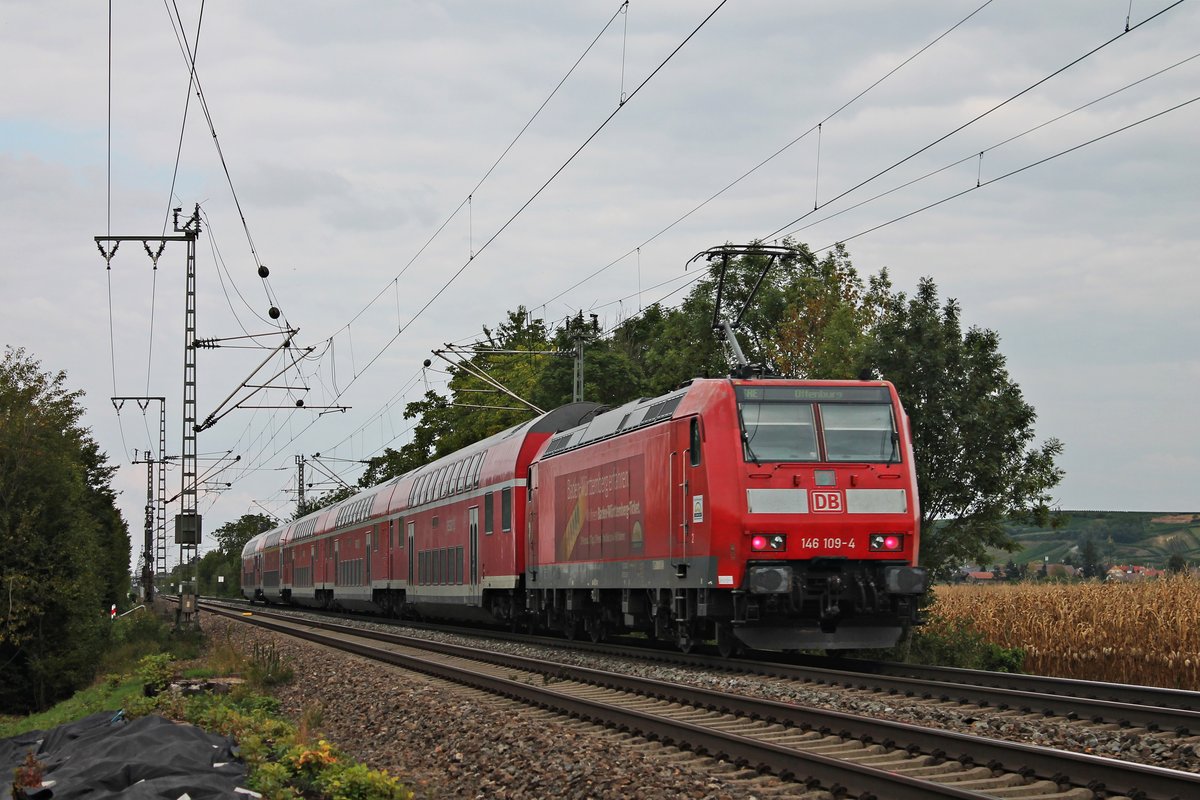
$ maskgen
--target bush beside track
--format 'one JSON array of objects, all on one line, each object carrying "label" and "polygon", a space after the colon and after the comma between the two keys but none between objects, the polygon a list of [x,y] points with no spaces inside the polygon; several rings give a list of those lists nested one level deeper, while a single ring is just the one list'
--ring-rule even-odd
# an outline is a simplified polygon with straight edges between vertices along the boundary
[{"label": "bush beside track", "polygon": [[[161,619],[146,611],[113,622],[113,646],[102,661],[106,674],[92,686],[44,713],[0,719],[0,739],[28,731],[49,728],[101,711],[123,710],[129,718],[156,714],[235,739],[248,770],[247,785],[269,798],[327,798],[331,800],[409,800],[413,795],[391,776],[358,763],[320,735],[320,713],[306,713],[294,723],[280,714],[280,702],[269,693],[292,679],[292,674],[272,646],[256,647],[248,653],[238,650],[227,638],[214,638],[195,631],[172,631]],[[214,691],[188,689],[201,684]],[[37,773],[36,759],[29,764]]]}]

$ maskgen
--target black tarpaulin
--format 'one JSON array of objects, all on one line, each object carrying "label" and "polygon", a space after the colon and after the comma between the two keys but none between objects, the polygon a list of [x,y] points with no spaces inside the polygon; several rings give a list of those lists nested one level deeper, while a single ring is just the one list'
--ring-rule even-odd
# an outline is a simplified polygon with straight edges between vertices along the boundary
[{"label": "black tarpaulin", "polygon": [[233,740],[153,715],[127,722],[116,712],[102,712],[47,731],[34,731],[0,741],[0,768],[4,779],[0,787],[0,800],[11,798],[11,775],[31,750],[43,766],[45,780],[54,784],[39,790],[30,790],[29,797],[98,800],[117,798],[178,800],[186,794],[192,800],[235,797],[237,788],[244,784],[245,766],[232,754]]}]

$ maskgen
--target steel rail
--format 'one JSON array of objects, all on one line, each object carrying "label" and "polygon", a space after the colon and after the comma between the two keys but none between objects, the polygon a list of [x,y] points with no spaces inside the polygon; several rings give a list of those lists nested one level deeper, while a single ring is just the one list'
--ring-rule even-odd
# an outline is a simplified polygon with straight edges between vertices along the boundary
[{"label": "steel rail", "polygon": [[[486,629],[455,627],[403,621],[405,626],[550,647],[567,648],[599,654],[739,674],[758,675],[902,696],[942,700],[1022,712],[1145,728],[1150,731],[1171,731],[1181,735],[1200,735],[1200,692],[1126,684],[1116,684],[1012,673],[789,654],[755,653],[755,659],[721,657],[699,653],[684,654],[673,648],[617,643],[599,643]],[[298,611],[344,619],[358,619],[379,624],[390,624],[384,618],[296,607]]]},{"label": "steel rail", "polygon": [[[601,725],[639,735],[654,741],[771,772],[786,780],[797,780],[810,788],[825,787],[835,796],[851,794],[861,800],[927,800],[931,798],[978,800],[985,795],[837,759],[628,708],[624,708],[458,666],[425,659],[323,633],[326,624],[312,625],[305,621],[272,620],[254,612],[240,612],[209,606],[209,611],[357,655],[437,677]],[[432,643],[419,638],[415,642],[425,649]],[[361,636],[362,631],[355,629],[345,635]]]},{"label": "steel rail", "polygon": [[[836,670],[871,675],[884,675],[915,678],[932,681],[983,686],[1049,694],[1057,694],[1124,703],[1166,707],[1200,711],[1200,692],[1171,688],[1064,678],[1017,673],[1009,673],[948,667],[832,657],[821,660],[826,667]],[[808,666],[819,666],[814,658],[804,657],[803,663]]]},{"label": "steel rail", "polygon": [[[699,653],[684,654],[673,648],[615,643],[599,643],[475,628],[450,627],[404,621],[406,626],[550,647],[567,648],[600,654],[740,674],[758,675],[924,699],[938,699],[1006,710],[1117,724],[1123,727],[1141,727],[1151,731],[1171,731],[1181,735],[1200,734],[1200,692],[1066,679],[1054,677],[809,656],[758,654],[756,659],[727,658]],[[327,612],[333,618],[362,620],[379,624],[389,624],[384,618]],[[306,613],[323,614],[319,609],[296,608]]]},{"label": "steel rail", "polygon": [[[1003,710],[1014,709],[1029,713],[1118,724],[1123,727],[1136,726],[1152,731],[1167,730],[1183,735],[1200,732],[1200,712],[1191,706],[1193,693],[1125,685],[1096,684],[1089,695],[1082,693],[1087,683],[1040,676],[1009,676],[1003,673],[982,673],[978,671],[915,667],[913,675],[893,674],[889,671],[859,672],[836,667],[820,667],[770,662],[740,662],[738,671],[882,693],[971,704]],[[702,657],[694,663],[716,669],[722,668],[710,657]],[[1186,703],[1183,707],[1156,704],[1155,700]],[[1099,694],[1123,699],[1108,699]]]},{"label": "steel rail", "polygon": [[509,668],[535,672],[561,680],[575,681],[808,730],[831,733],[870,743],[921,751],[938,759],[950,758],[966,765],[976,764],[1050,781],[1142,798],[1188,798],[1200,796],[1200,775],[1136,763],[923,727],[905,723],[861,717],[845,713],[715,691],[707,689],[501,653],[330,622],[296,620],[283,613],[255,612],[245,619],[270,627],[265,618],[279,619],[295,625],[404,646],[417,647],[455,657],[482,660]]}]

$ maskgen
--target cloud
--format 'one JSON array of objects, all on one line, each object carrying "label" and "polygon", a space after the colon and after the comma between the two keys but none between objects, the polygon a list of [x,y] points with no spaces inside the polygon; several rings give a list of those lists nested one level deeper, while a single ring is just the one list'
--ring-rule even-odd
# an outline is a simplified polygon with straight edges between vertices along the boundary
[{"label": "cloud", "polygon": [[[234,492],[205,502],[209,530],[245,512],[249,496],[285,514],[293,455],[317,450],[357,458],[377,447],[378,434],[357,430],[413,377],[423,392],[420,365],[431,348],[472,335],[523,303],[552,320],[580,308],[626,313],[653,284],[682,276],[685,259],[714,243],[752,239],[798,218],[1123,30],[1127,8],[1086,3],[993,4],[822,127],[802,141],[663,234],[664,229],[834,111],[966,14],[937,3],[793,4],[746,2],[725,6],[481,254],[481,249],[617,107],[621,93],[638,85],[711,10],[684,1],[629,6],[482,186],[480,180],[615,10],[616,3],[284,3],[273,0],[206,9],[197,64],[224,167],[162,7],[135,3],[114,6],[110,188],[107,8],[78,0],[52,16],[32,1],[0,3],[0,71],[23,77],[0,85],[0,339],[23,345],[88,392],[88,422],[113,457],[148,444],[140,419],[116,419],[106,400],[113,392],[167,394],[172,441],[179,431],[184,246],[170,244],[156,273],[137,242],[126,242],[107,272],[92,240],[99,233],[159,234],[173,207],[203,206],[207,221],[198,243],[198,327],[203,337],[263,332],[266,307],[278,302],[306,345],[334,353],[304,366],[313,401],[353,406],[346,414],[235,412],[202,437],[201,449],[243,452],[246,471]],[[1198,11],[1184,5],[840,201],[806,217],[798,237],[820,248],[846,238],[860,272],[889,267],[897,288],[910,292],[924,274],[962,303],[965,321],[999,331],[1012,372],[1039,413],[1039,435],[1066,439],[1064,505],[1181,508],[1194,496],[1182,474],[1197,434],[1188,410],[1200,384],[1195,356],[1198,163],[1193,148],[1200,103],[865,235],[859,233],[1179,102],[1194,92],[1200,59],[976,159],[977,152],[1193,53]],[[264,355],[231,347],[199,354],[199,405],[209,411]],[[125,465],[120,471],[125,516],[137,527],[145,472]],[[828,215],[963,157],[964,164],[826,221]],[[1160,471],[1150,488],[1129,489],[1129,464]],[[603,275],[549,301],[586,275],[619,258]],[[461,276],[413,323],[411,318],[464,266]],[[256,275],[256,258],[271,268],[270,291]]]}]

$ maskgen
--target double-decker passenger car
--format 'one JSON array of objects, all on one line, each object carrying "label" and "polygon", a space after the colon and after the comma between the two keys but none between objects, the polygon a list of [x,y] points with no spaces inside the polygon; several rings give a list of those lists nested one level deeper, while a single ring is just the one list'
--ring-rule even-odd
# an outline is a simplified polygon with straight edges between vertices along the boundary
[{"label": "double-decker passenger car", "polygon": [[525,479],[530,461],[554,432],[575,425],[597,411],[597,403],[578,403],[565,406],[481,441],[412,472],[362,492],[342,502],[255,537],[243,551],[243,594],[248,598],[326,608],[371,609],[449,619],[506,621],[523,614]]}]

